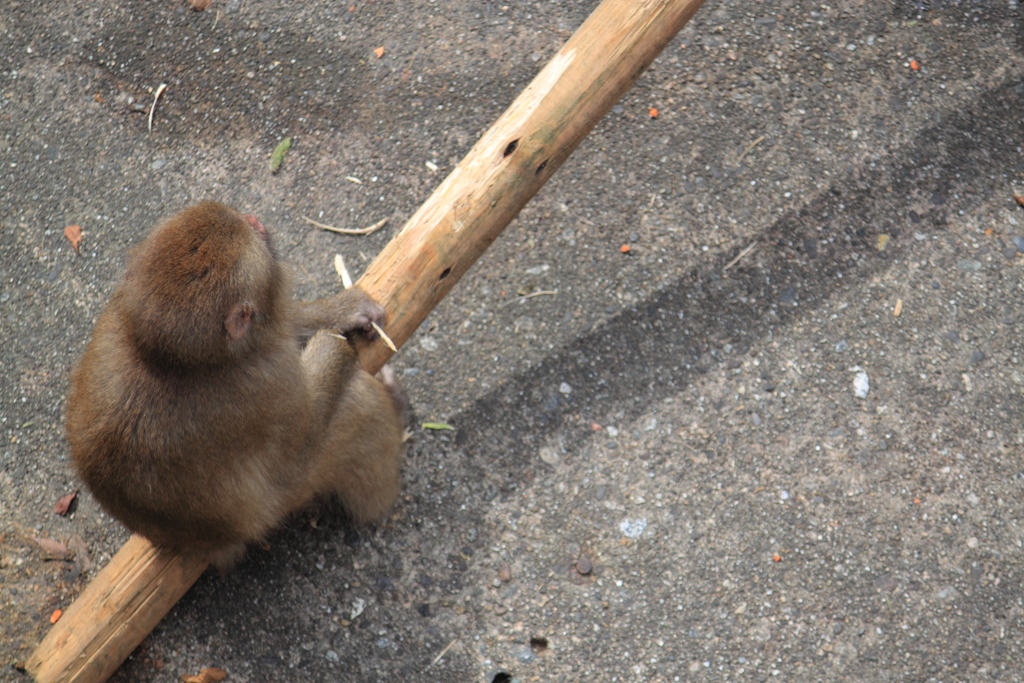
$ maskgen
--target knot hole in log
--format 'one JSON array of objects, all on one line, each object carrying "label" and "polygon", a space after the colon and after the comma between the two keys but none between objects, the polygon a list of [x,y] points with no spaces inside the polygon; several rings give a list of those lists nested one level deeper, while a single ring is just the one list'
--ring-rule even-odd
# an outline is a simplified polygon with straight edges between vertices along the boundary
[{"label": "knot hole in log", "polygon": [[548,160],[544,160],[538,167],[536,170],[535,175],[539,175],[544,169],[546,166],[548,162]]},{"label": "knot hole in log", "polygon": [[510,142],[506,147],[503,153],[503,157],[506,157],[512,154],[517,148],[519,140],[517,139]]},{"label": "knot hole in log", "polygon": [[452,268],[448,266],[441,274],[439,278],[439,281],[444,280],[451,272]]}]

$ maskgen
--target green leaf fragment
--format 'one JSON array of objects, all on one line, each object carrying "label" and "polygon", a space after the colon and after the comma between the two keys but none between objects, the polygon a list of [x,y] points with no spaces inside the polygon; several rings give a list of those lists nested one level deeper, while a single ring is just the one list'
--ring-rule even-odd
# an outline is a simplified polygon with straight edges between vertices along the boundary
[{"label": "green leaf fragment", "polygon": [[452,426],[446,423],[440,422],[426,422],[421,425],[422,429],[439,430],[455,430]]},{"label": "green leaf fragment", "polygon": [[279,143],[272,154],[270,162],[270,171],[275,174],[279,169],[283,162],[285,154],[289,151],[292,143],[291,137],[288,137]]}]

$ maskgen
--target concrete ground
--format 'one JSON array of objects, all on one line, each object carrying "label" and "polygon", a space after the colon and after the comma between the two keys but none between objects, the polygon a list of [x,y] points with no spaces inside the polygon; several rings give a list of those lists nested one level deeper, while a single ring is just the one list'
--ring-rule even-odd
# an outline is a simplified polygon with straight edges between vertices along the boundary
[{"label": "concrete ground", "polygon": [[[709,1],[393,361],[417,413],[400,502],[385,525],[356,529],[335,512],[302,514],[224,579],[208,572],[114,676],[115,681],[167,682],[215,665],[237,682],[298,681],[971,681],[1024,679],[1024,502],[1024,370],[1021,366],[1024,210],[1011,195],[1024,192],[1024,21],[1018,0]],[[161,217],[200,199],[215,198],[261,216],[296,272],[299,297],[323,296],[339,287],[330,262],[337,251],[359,272],[595,6],[593,0],[507,3],[430,0],[217,0],[202,14],[172,0],[100,3],[6,0],[0,10],[0,645],[1,681],[27,681],[17,668],[48,628],[50,613],[68,605],[127,535],[83,490],[71,517],[54,514],[56,500],[78,487],[61,430],[68,374],[125,263],[125,251]],[[388,219],[388,227],[369,237],[342,237],[309,227],[302,215],[347,228]],[[279,175],[268,172],[268,155],[285,135],[296,141]],[[56,539],[77,551],[73,562],[32,540]],[[85,231],[79,255],[62,236],[70,223]],[[149,134],[146,115],[158,84],[167,82]],[[421,430],[423,421],[448,421],[454,432]]]}]

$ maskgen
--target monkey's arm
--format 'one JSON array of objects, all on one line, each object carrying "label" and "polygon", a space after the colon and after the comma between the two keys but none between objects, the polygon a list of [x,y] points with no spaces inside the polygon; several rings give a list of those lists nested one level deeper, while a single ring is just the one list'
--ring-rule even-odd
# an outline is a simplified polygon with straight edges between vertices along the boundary
[{"label": "monkey's arm", "polygon": [[310,393],[312,427],[309,434],[321,435],[337,409],[340,396],[351,381],[358,367],[356,352],[346,340],[335,333],[322,330],[313,335],[302,352],[301,361],[303,370]]},{"label": "monkey's arm", "polygon": [[296,302],[294,318],[296,335],[303,339],[310,337],[319,330],[332,330],[342,334],[355,330],[362,330],[371,339],[376,336],[371,323],[384,324],[385,310],[361,290],[353,287],[331,297],[310,302]]}]

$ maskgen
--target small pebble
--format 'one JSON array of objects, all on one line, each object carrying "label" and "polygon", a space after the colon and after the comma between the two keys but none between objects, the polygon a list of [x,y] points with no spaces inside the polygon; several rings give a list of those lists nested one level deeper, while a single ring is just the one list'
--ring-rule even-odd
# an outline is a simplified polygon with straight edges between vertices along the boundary
[{"label": "small pebble", "polygon": [[1024,253],[1024,237],[1016,235],[1012,237],[1014,244],[1016,247],[1018,252]]},{"label": "small pebble", "polygon": [[790,495],[788,491],[786,490],[780,490],[779,497],[780,495],[780,499],[784,501],[789,499]]},{"label": "small pebble", "polygon": [[933,280],[931,284],[931,287],[936,290],[940,288],[940,283],[937,281]]},{"label": "small pebble", "polygon": [[985,359],[985,354],[981,351],[976,349],[972,353],[969,360],[970,364],[975,364],[979,363]]},{"label": "small pebble", "polygon": [[853,383],[856,398],[864,399],[868,396],[870,389],[870,382],[868,374],[865,372],[858,372],[855,376]]},{"label": "small pebble", "polygon": [[759,414],[753,413],[751,417],[752,422],[755,427],[759,427],[762,425],[763,421]]},{"label": "small pebble", "polygon": [[151,163],[151,170],[158,171],[162,169],[167,166],[168,162],[163,159],[157,159]]},{"label": "small pebble", "polygon": [[957,262],[957,268],[966,272],[978,272],[982,267],[981,262],[971,259],[965,259]]},{"label": "small pebble", "polygon": [[625,109],[622,105],[617,104],[612,107],[611,111],[616,114],[620,115],[624,113]]},{"label": "small pebble", "polygon": [[914,235],[915,240],[919,241],[923,241],[927,239],[927,235],[923,233],[919,232],[915,232]]},{"label": "small pebble", "polygon": [[841,340],[836,343],[834,348],[837,353],[841,353],[849,349],[849,343],[845,340]]},{"label": "small pebble", "polygon": [[945,334],[948,340],[954,343],[960,343],[960,338],[956,330],[950,330]]},{"label": "small pebble", "polygon": [[616,427],[612,426],[606,427],[607,434],[611,437],[616,437],[619,435],[619,431]]},{"label": "small pebble", "polygon": [[789,305],[794,303],[796,299],[796,288],[791,286],[786,289],[779,298],[779,303],[785,305]]},{"label": "small pebble", "polygon": [[550,465],[556,465],[560,463],[561,457],[555,449],[550,447],[544,447],[539,450],[539,456],[542,461]]},{"label": "small pebble", "polygon": [[637,538],[641,536],[645,530],[647,525],[647,518],[640,518],[635,520],[627,519],[623,520],[620,524],[620,530],[623,535],[629,538]]},{"label": "small pebble", "polygon": [[562,382],[559,386],[559,392],[565,395],[571,394],[572,390],[572,386],[565,382]]},{"label": "small pebble", "polygon": [[408,367],[403,370],[403,374],[406,376],[417,376],[420,372],[419,368],[412,367]]},{"label": "small pebble", "polygon": [[340,663],[340,658],[338,653],[332,650],[328,650],[325,654],[325,658],[332,663]]},{"label": "small pebble", "polygon": [[433,337],[425,336],[419,340],[420,347],[427,351],[434,351],[438,349],[438,343]]},{"label": "small pebble", "polygon": [[510,582],[512,578],[511,569],[506,565],[504,565],[498,569],[498,578],[501,582],[506,583]]},{"label": "small pebble", "polygon": [[589,575],[593,569],[592,561],[585,555],[581,555],[576,563],[576,569],[579,574],[584,575]]}]

